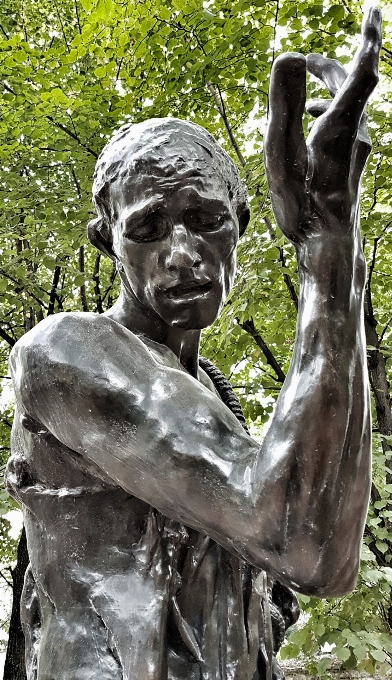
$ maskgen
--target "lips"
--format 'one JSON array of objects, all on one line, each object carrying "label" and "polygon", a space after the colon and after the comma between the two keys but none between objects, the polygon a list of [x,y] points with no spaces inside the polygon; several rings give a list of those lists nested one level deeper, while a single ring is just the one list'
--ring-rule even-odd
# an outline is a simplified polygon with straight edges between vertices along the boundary
[{"label": "lips", "polygon": [[198,281],[193,281],[191,282],[183,283],[172,286],[165,291],[167,297],[174,300],[179,299],[188,299],[204,295],[210,291],[213,285],[212,281],[207,281],[202,283]]}]

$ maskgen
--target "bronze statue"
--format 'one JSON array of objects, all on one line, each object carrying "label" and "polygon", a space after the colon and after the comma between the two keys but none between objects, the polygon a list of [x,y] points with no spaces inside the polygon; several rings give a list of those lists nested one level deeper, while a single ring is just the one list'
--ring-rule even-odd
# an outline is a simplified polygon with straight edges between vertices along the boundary
[{"label": "bronze statue", "polygon": [[[262,447],[246,433],[234,395],[208,362],[198,361],[200,330],[216,320],[234,279],[236,244],[250,217],[245,194],[233,162],[203,128],[177,119],[157,119],[121,128],[106,146],[97,163],[93,192],[98,216],[88,227],[89,239],[117,263],[122,285],[119,301],[104,315],[73,313],[52,315],[24,336],[13,349],[10,362],[17,404],[7,487],[23,506],[31,565],[26,576],[22,608],[26,640],[26,665],[29,680],[246,680],[279,677],[272,658],[273,647],[264,569],[275,591],[270,602],[280,605],[283,628],[295,618],[295,600],[288,588],[319,597],[343,595],[355,586],[370,483],[370,418],[362,311],[365,268],[358,228],[360,179],[370,147],[364,116],[365,103],[376,85],[381,16],[372,8],[364,24],[363,39],[349,77],[338,63],[316,55],[284,54],[275,61],[271,80],[269,121],[265,141],[266,167],[276,221],[296,248],[301,285],[297,334],[292,363]],[[309,110],[318,117],[306,142],[301,128],[306,91],[306,68],[326,84],[334,100],[311,102]]]}]

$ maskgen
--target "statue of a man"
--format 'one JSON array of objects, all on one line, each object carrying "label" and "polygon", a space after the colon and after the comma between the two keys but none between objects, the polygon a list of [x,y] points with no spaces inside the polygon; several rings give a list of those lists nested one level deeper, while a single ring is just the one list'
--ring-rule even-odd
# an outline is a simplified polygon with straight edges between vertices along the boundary
[{"label": "statue of a man", "polygon": [[362,311],[365,268],[358,228],[359,183],[369,148],[363,115],[365,104],[377,81],[377,62],[380,45],[380,12],[372,8],[364,24],[363,40],[348,78],[340,64],[315,55],[308,58],[308,69],[323,80],[334,97],[332,103],[314,102],[310,108],[318,117],[306,142],[301,124],[305,100],[306,59],[298,54],[285,54],[274,63],[271,85],[269,123],[265,140],[266,168],[277,223],[296,247],[301,283],[298,326],[292,363],[263,445],[253,440],[219,395],[213,379],[198,364],[200,330],[215,321],[234,281],[236,244],[249,219],[246,196],[233,163],[206,131],[192,123],[166,118],[122,127],[112,138],[98,160],[93,190],[98,216],[89,226],[90,240],[118,264],[122,295],[106,314],[61,313],[43,321],[16,344],[10,360],[17,405],[7,486],[23,506],[31,566],[27,572],[22,607],[27,646],[28,680],[255,680],[272,675],[266,652],[267,606],[260,607],[260,568],[289,587],[312,596],[338,596],[354,588],[369,492],[370,452],[369,404]]}]

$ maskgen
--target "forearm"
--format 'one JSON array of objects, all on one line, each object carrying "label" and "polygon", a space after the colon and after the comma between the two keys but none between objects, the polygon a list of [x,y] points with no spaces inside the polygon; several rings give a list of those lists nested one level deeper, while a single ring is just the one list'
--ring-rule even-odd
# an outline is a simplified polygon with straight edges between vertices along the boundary
[{"label": "forearm", "polygon": [[364,265],[358,242],[354,243],[349,238],[336,241],[329,235],[309,240],[304,248],[298,252],[301,281],[301,289],[297,335],[291,366],[279,399],[273,421],[263,444],[258,470],[264,489],[278,499],[284,498],[285,508],[275,513],[269,526],[269,533],[288,565],[291,580],[298,581],[303,562],[310,561],[314,566],[315,589],[320,595],[329,590],[332,582],[343,591],[352,587],[369,494],[370,448],[369,405],[363,325],[363,299]]}]

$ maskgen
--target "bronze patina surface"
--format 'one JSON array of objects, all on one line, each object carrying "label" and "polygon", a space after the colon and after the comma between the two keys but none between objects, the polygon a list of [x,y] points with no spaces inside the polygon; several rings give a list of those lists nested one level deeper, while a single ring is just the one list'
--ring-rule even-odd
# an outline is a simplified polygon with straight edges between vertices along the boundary
[{"label": "bronze patina surface", "polygon": [[[200,332],[217,318],[234,280],[237,242],[250,220],[246,196],[234,164],[205,129],[170,117],[122,127],[105,147],[97,163],[93,192],[98,217],[88,227],[89,240],[117,263],[122,294],[106,314],[60,313],[43,321],[16,343],[10,362],[17,403],[7,487],[23,507],[31,562],[26,578],[22,607],[27,646],[26,664],[28,680],[256,680],[280,676],[271,654],[280,642],[279,615],[284,629],[297,615],[293,590],[322,597],[340,596],[355,586],[370,484],[370,417],[362,311],[365,269],[358,224],[360,179],[370,147],[363,107],[376,84],[381,22],[379,10],[371,9],[364,23],[362,43],[349,76],[338,63],[316,55],[284,54],[275,61],[271,80],[269,121],[265,139],[266,168],[276,221],[296,248],[301,283],[297,332],[292,362],[269,429],[261,446],[244,429],[238,405],[220,373],[199,357]],[[317,117],[307,141],[302,129],[307,69],[327,85],[333,100],[311,102],[307,108]]]}]

